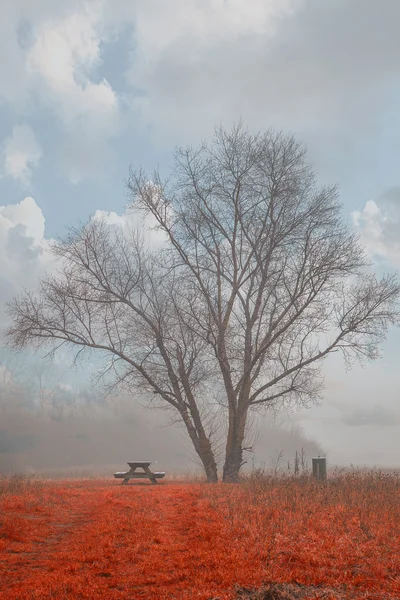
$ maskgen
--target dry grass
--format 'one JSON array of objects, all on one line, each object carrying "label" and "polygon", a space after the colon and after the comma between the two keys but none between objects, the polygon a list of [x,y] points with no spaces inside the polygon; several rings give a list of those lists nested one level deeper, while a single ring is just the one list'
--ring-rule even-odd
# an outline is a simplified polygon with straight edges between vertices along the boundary
[{"label": "dry grass", "polygon": [[28,493],[38,493],[42,490],[44,481],[40,480],[36,480],[33,478],[20,473],[16,473],[11,475],[4,475],[0,474],[0,497],[15,495],[24,495]]},{"label": "dry grass", "polygon": [[305,600],[395,600],[400,598],[400,540],[398,535],[400,518],[400,475],[376,470],[369,472],[355,469],[333,473],[323,484],[307,476],[276,476],[258,471],[246,475],[239,485],[221,484],[181,483],[176,479],[157,486],[133,484],[122,486],[111,478],[78,480],[42,481],[17,475],[0,478],[0,564],[6,568],[0,579],[0,599],[13,597],[23,600],[54,598],[115,598],[202,599]]}]

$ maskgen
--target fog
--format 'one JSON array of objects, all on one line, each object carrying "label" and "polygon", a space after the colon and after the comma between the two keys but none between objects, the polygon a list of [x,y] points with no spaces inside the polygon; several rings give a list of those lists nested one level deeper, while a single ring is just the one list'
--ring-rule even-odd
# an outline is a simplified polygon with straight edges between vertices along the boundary
[{"label": "fog", "polygon": [[[142,406],[137,396],[122,396],[104,399],[98,389],[88,389],[73,395],[68,386],[62,386],[34,393],[36,386],[33,374],[29,386],[24,386],[4,376],[0,393],[0,472],[6,473],[15,472],[54,476],[88,474],[99,475],[112,474],[113,468],[124,469],[128,460],[149,460],[158,468],[174,475],[185,474],[199,475],[203,472],[185,430],[178,425],[170,425],[171,414],[158,409],[150,409]],[[253,418],[247,444],[253,446],[253,451],[247,453],[247,468],[272,468],[278,466],[286,469],[288,461],[293,462],[295,452],[303,450],[308,459],[317,454],[322,454],[323,450],[317,443],[306,438],[299,427],[293,426],[284,414]],[[223,459],[223,445],[219,452]]]}]

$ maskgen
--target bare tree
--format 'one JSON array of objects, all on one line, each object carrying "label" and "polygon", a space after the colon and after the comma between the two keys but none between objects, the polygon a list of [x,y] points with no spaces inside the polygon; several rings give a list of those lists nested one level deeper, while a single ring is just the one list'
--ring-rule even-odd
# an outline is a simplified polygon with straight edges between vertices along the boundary
[{"label": "bare tree", "polygon": [[171,407],[184,424],[210,481],[218,480],[212,433],[215,424],[217,400],[223,390],[222,406],[227,419],[223,481],[236,481],[242,464],[249,410],[311,404],[320,397],[323,383],[320,370],[323,359],[333,352],[341,350],[348,365],[354,360],[375,359],[379,354],[378,347],[390,325],[398,324],[397,302],[400,287],[394,275],[375,278],[354,233],[343,224],[336,188],[319,188],[303,147],[291,137],[269,132],[252,136],[241,124],[230,131],[217,129],[213,143],[177,151],[174,172],[167,182],[156,172],[151,179],[142,172],[132,172],[128,184],[132,197],[132,209],[151,214],[167,239],[161,256],[139,241],[137,235],[124,236],[103,222],[94,220],[53,247],[62,264],[59,275],[43,281],[39,296],[26,293],[9,305],[13,324],[8,331],[9,339],[19,348],[31,343],[68,343],[82,349],[102,349],[111,358],[105,370],[114,375],[113,382],[155,393],[165,406]]},{"label": "bare tree", "polygon": [[336,187],[318,188],[313,170],[307,162],[305,149],[294,138],[271,132],[261,135],[252,135],[240,124],[231,131],[217,129],[213,144],[177,151],[172,181],[164,181],[156,171],[151,182],[143,172],[131,172],[129,185],[132,195],[132,205],[152,215],[169,240],[171,265],[184,271],[193,288],[196,301],[191,307],[197,335],[203,338],[215,360],[227,400],[228,428],[223,479],[236,481],[243,459],[243,444],[249,410],[261,406],[271,407],[294,402],[306,405],[318,398],[322,384],[320,369],[322,359],[332,352],[341,350],[348,364],[354,359],[374,359],[389,324],[398,323],[396,304],[400,288],[395,276],[387,276],[378,281],[372,273],[356,237],[343,223]]},{"label": "bare tree", "polygon": [[206,345],[183,318],[185,281],[180,281],[180,274],[165,267],[156,252],[145,246],[132,230],[123,235],[119,228],[111,227],[101,220],[92,220],[83,229],[72,230],[64,240],[53,246],[53,252],[61,260],[58,274],[42,281],[38,296],[27,293],[10,304],[10,312],[14,323],[7,332],[17,348],[24,348],[29,342],[39,346],[49,341],[53,350],[66,343],[77,348],[76,361],[84,350],[102,350],[108,355],[102,375],[111,375],[111,383],[131,390],[138,387],[142,396],[147,392],[155,393],[163,401],[163,405],[173,409],[184,423],[194,447],[201,460],[209,481],[217,481],[217,468],[209,437],[212,430],[212,420],[205,394],[211,373],[205,353]]}]

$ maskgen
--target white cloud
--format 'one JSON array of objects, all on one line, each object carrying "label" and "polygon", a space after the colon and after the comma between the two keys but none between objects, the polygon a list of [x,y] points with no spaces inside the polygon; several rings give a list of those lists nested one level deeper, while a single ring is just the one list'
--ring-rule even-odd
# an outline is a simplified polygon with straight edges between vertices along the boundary
[{"label": "white cloud", "polygon": [[[206,0],[200,3],[195,0],[172,0],[168,3],[153,0],[143,3],[134,3],[126,0],[116,3],[111,0],[90,0],[84,3],[74,0],[61,0],[56,3],[45,0],[38,0],[34,6],[26,0],[15,0],[7,9],[0,25],[0,51],[10,59],[0,64],[0,77],[6,84],[0,92],[0,97],[15,108],[29,112],[45,107],[56,117],[56,126],[61,129],[60,160],[70,179],[76,183],[86,177],[99,178],[113,161],[112,141],[121,130],[122,102],[130,105],[132,116],[138,114],[147,121],[153,121],[151,111],[157,92],[152,83],[153,67],[162,67],[164,53],[169,63],[166,70],[175,68],[175,58],[169,51],[185,40],[183,48],[190,62],[192,55],[206,56],[209,44],[214,47],[217,42],[232,41],[245,34],[270,35],[279,16],[286,13],[297,0],[256,0],[251,3],[244,3],[240,0]],[[131,82],[143,87],[150,96],[149,104],[120,98],[107,80],[98,76],[103,57],[103,49],[123,31],[132,30],[132,46],[138,50],[131,53]],[[169,99],[162,93],[158,99],[160,105],[154,106],[154,122],[158,128],[166,115],[160,106],[169,104]],[[180,97],[179,87],[172,76],[168,93]],[[174,108],[170,126],[177,119]],[[116,70],[121,69],[120,62],[115,63]],[[182,120],[176,124],[186,126]],[[212,96],[220,92],[213,90]]]},{"label": "white cloud", "polygon": [[97,210],[93,216],[93,220],[104,220],[108,225],[113,226],[120,227],[124,235],[128,235],[132,231],[143,237],[144,241],[152,247],[161,251],[167,240],[166,234],[158,229],[156,219],[151,215],[143,215],[133,210],[129,209],[121,215],[111,211]]},{"label": "white cloud", "polygon": [[130,18],[135,24],[135,38],[140,48],[142,61],[147,64],[159,59],[162,54],[167,51],[176,43],[183,43],[202,51],[206,50],[208,45],[220,42],[230,42],[237,37],[249,34],[258,35],[271,35],[275,30],[280,18],[291,13],[297,4],[299,0],[253,0],[247,3],[240,0],[204,0],[200,3],[196,0],[173,0],[167,3],[163,3],[158,0],[148,0],[144,3],[125,3],[126,17]]},{"label": "white cloud", "polygon": [[42,151],[33,131],[28,125],[19,125],[14,127],[10,136],[5,139],[2,148],[1,156],[2,160],[2,171],[4,175],[11,177],[19,181],[25,188],[29,185],[31,176],[34,168],[38,165],[42,155]]},{"label": "white cloud", "polygon": [[[107,81],[93,82],[90,78],[91,69],[101,63],[100,46],[103,39],[101,32],[101,15],[96,10],[73,13],[62,19],[45,21],[36,28],[35,41],[29,52],[27,61],[28,73],[39,76],[50,94],[57,110],[65,125],[73,125],[77,119],[81,119],[84,126],[83,118],[87,118],[89,122],[104,130],[114,123],[117,106],[117,98]],[[91,7],[97,6],[92,3]]]},{"label": "white cloud", "polygon": [[27,197],[18,203],[0,206],[0,217],[2,224],[2,230],[3,234],[10,231],[14,227],[19,225],[23,226],[27,238],[32,238],[34,245],[42,245],[44,241],[45,225],[45,219],[41,210],[32,197]]},{"label": "white cloud", "polygon": [[65,135],[62,153],[63,164],[72,181],[76,183],[86,176],[100,177],[111,157],[108,145],[119,129],[119,104],[117,95],[106,80],[96,82],[91,79],[92,70],[101,62],[100,44],[104,41],[101,7],[101,3],[91,3],[89,8],[74,12],[63,18],[43,21],[37,28],[35,41],[29,52],[27,60],[28,74],[37,79],[41,91],[42,101],[54,110]]},{"label": "white cloud", "polygon": [[[152,124],[151,134],[161,144],[169,144],[171,137],[179,143],[187,143],[209,134],[215,122],[229,123],[241,116],[253,128],[273,127],[289,129],[316,145],[332,148],[335,143],[338,159],[347,162],[354,145],[372,153],[371,137],[378,134],[382,110],[392,101],[400,54],[396,24],[400,16],[400,6],[397,0],[387,0],[384,12],[374,0],[355,0],[350,3],[343,0],[294,0],[286,2],[259,0],[249,2],[213,0],[174,0],[162,3],[156,0],[149,0],[132,4],[131,17],[135,24],[134,35],[135,46],[131,54],[129,77],[132,87],[133,107],[140,112],[143,121]],[[365,142],[367,136],[370,142],[367,149]],[[315,154],[322,154],[320,146]]]},{"label": "white cloud", "polygon": [[[0,101],[8,104],[12,114],[28,116],[45,109],[51,117],[55,117],[53,131],[61,133],[58,151],[62,167],[74,183],[86,177],[100,178],[113,159],[110,143],[119,132],[121,115],[118,96],[108,82],[98,77],[96,71],[102,62],[101,49],[109,41],[109,28],[114,29],[115,25],[108,26],[103,13],[108,0],[93,0],[83,3],[78,0],[61,0],[55,3],[48,0],[39,0],[33,4],[26,0],[16,0],[3,8],[0,23],[0,53],[8,59],[0,62],[0,77],[2,84],[0,91]],[[10,166],[13,173],[19,168],[15,159]]]},{"label": "white cloud", "polygon": [[[45,236],[45,218],[41,209],[32,197],[26,197],[19,203],[0,206],[0,335],[5,319],[5,304],[24,289],[36,290],[40,278],[47,272],[52,272],[56,268],[57,263],[50,251],[50,245],[53,240]],[[103,219],[111,226],[121,227],[122,231],[127,232],[133,229],[139,231],[148,243],[157,248],[161,248],[165,241],[165,236],[160,232],[154,230],[155,220],[150,216],[144,217],[131,211],[121,214],[99,210],[91,218],[96,219]]]},{"label": "white cloud", "polygon": [[[173,136],[180,141],[204,135],[205,127],[211,127],[222,118],[237,119],[242,113],[246,118],[252,114],[259,120],[261,101],[265,115],[265,104],[271,97],[271,90],[264,94],[269,84],[260,67],[260,62],[268,52],[268,44],[279,28],[281,20],[291,14],[298,4],[298,0],[255,0],[251,2],[210,0],[204,2],[175,0],[162,4],[157,0],[149,0],[145,3],[132,3],[130,17],[134,23],[135,50],[131,55],[131,63],[127,75],[133,89],[133,105],[145,120],[153,124],[153,135],[159,141]],[[136,95],[135,89],[143,91]]]},{"label": "white cloud", "polygon": [[[100,178],[113,159],[112,142],[130,119],[164,144],[192,141],[204,135],[219,120],[232,121],[242,115],[252,128],[271,126],[293,130],[317,145],[323,135],[330,137],[330,153],[335,140],[339,150],[346,149],[346,163],[351,144],[358,144],[366,151],[365,136],[373,131],[383,106],[390,104],[399,61],[399,48],[396,25],[400,16],[400,6],[397,0],[387,0],[384,12],[374,0],[335,1],[305,0],[182,0],[134,2],[127,0],[61,0],[54,2],[47,0],[16,0],[6,4],[0,24],[0,53],[8,59],[0,64],[0,76],[3,84],[0,95],[14,110],[22,103],[25,111],[30,112],[44,107],[51,112],[62,132],[60,159],[69,176],[75,183],[86,177]],[[128,63],[129,95],[122,98],[99,73],[109,43],[129,30],[131,34],[130,52],[115,59],[115,71],[121,79]]]},{"label": "white cloud", "polygon": [[45,217],[33,198],[28,197],[16,204],[0,206],[0,332],[5,321],[4,311],[6,302],[10,301],[14,295],[19,293],[24,287],[33,289],[37,286],[38,278],[43,276],[46,270],[51,267],[52,258],[49,253],[49,244],[50,240],[45,238]]},{"label": "white cloud", "polygon": [[383,194],[377,201],[371,200],[367,201],[363,209],[352,213],[353,222],[360,235],[361,241],[370,257],[376,260],[383,260],[390,263],[395,266],[400,267],[400,188],[394,188]]},{"label": "white cloud", "polygon": [[0,100],[9,103],[13,111],[20,111],[26,113],[31,113],[33,107],[32,98],[30,97],[31,83],[27,71],[27,56],[35,35],[36,28],[45,19],[60,19],[78,8],[82,4],[80,0],[35,0],[13,0],[13,2],[1,2],[0,34],[0,56],[8,58],[0,61],[0,79],[2,83],[0,90]]}]

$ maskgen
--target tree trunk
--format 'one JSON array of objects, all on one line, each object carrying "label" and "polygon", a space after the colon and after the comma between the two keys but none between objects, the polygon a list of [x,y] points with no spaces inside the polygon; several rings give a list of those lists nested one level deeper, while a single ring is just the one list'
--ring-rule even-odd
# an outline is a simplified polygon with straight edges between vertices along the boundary
[{"label": "tree trunk", "polygon": [[209,440],[206,438],[199,441],[199,448],[197,452],[203,464],[207,479],[207,483],[218,483],[218,478],[217,467],[212,449]]},{"label": "tree trunk", "polygon": [[217,467],[213,451],[209,440],[201,427],[201,435],[199,435],[190,418],[188,412],[184,410],[181,414],[194,447],[203,465],[206,476],[209,483],[214,483],[218,482],[218,476]]},{"label": "tree trunk", "polygon": [[239,479],[239,473],[243,463],[243,445],[247,415],[247,409],[236,414],[230,413],[229,425],[226,448],[225,461],[223,469],[223,482],[230,483],[236,483]]}]

